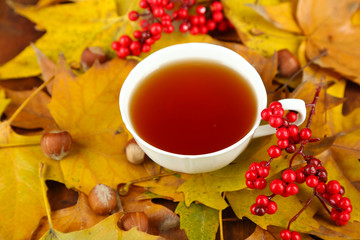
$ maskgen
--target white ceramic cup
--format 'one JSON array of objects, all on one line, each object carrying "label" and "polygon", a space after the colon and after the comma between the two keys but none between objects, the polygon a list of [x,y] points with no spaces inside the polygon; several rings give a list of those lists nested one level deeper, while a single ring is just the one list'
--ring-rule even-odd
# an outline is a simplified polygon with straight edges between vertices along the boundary
[{"label": "white ceramic cup", "polygon": [[[142,61],[130,72],[121,89],[119,100],[121,114],[126,127],[139,145],[152,160],[162,166],[168,169],[180,172],[189,173],[197,173],[213,171],[221,168],[232,162],[246,147],[252,138],[263,136],[275,133],[275,129],[267,125],[259,126],[261,119],[260,112],[267,107],[267,94],[261,78],[257,72],[245,59],[235,52],[227,48],[216,45],[204,43],[187,43],[167,47],[153,53]],[[209,61],[217,62],[225,65],[239,73],[250,85],[254,91],[257,102],[257,117],[250,131],[240,140],[234,144],[224,149],[211,153],[196,155],[185,155],[172,153],[162,150],[151,145],[145,141],[138,135],[131,122],[129,115],[129,103],[134,91],[145,78],[149,74],[167,64],[178,61],[183,61],[187,59],[202,59]],[[280,100],[285,110],[293,110],[298,112],[298,118],[295,124],[299,125],[305,120],[306,114],[305,102],[297,98]]]}]

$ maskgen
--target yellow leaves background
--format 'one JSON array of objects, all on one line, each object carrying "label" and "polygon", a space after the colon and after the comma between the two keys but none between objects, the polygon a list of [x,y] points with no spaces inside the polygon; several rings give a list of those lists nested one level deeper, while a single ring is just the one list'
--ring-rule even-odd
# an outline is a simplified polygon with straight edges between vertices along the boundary
[{"label": "yellow leaves background", "polygon": [[[167,171],[147,159],[143,165],[131,165],[126,159],[123,148],[130,137],[122,121],[118,106],[118,97],[123,81],[140,58],[127,60],[113,59],[104,64],[96,64],[86,72],[70,68],[79,65],[80,56],[85,46],[97,46],[104,47],[110,59],[114,54],[110,49],[111,42],[123,34],[129,34],[140,26],[127,20],[127,13],[131,10],[139,10],[138,1],[86,0],[59,4],[61,0],[42,0],[33,6],[25,6],[10,2],[15,11],[36,23],[38,29],[46,30],[45,35],[10,61],[0,67],[0,79],[18,78],[42,74],[44,81],[53,77],[53,82],[47,85],[47,90],[37,94],[16,118],[8,120],[32,91],[17,91],[0,88],[0,113],[6,113],[0,125],[0,214],[0,239],[27,239],[36,230],[33,239],[55,237],[67,239],[160,239],[160,237],[138,232],[134,229],[127,232],[121,230],[116,224],[123,213],[116,213],[105,218],[94,215],[87,203],[86,195],[96,183],[107,184],[116,190],[119,184],[141,179],[126,197],[122,197],[124,211],[145,211],[153,222],[153,234],[170,237],[157,229],[162,222],[169,219],[184,229],[189,239],[214,239],[219,226],[219,212],[231,207],[239,219],[247,217],[264,229],[271,229],[270,225],[285,227],[290,219],[299,211],[311,193],[306,188],[297,196],[276,199],[279,209],[275,215],[259,217],[252,215],[249,209],[259,192],[246,189],[244,174],[250,163],[269,160],[266,149],[277,141],[274,136],[253,140],[248,149],[230,165],[215,172],[190,175],[178,173],[159,178],[151,178]],[[360,138],[359,108],[353,107],[346,116],[343,111],[348,80],[359,83],[359,65],[360,53],[357,45],[360,35],[358,26],[352,25],[360,4],[358,0],[331,1],[223,0],[225,14],[233,24],[242,43],[222,42],[208,35],[194,36],[180,33],[164,34],[159,42],[152,46],[153,51],[175,44],[187,42],[204,42],[222,45],[235,51],[248,60],[260,74],[267,89],[269,101],[289,96],[310,102],[320,82],[323,87],[311,127],[314,135],[323,139],[320,143],[307,145],[307,151],[323,161],[329,173],[329,179],[338,179],[346,189],[346,195],[352,199],[354,210],[348,227],[334,227],[319,203],[313,203],[292,226],[293,230],[309,233],[328,239],[357,239],[360,219],[360,194],[353,184],[358,181]],[[39,174],[40,162],[46,165],[45,180],[55,180],[79,192],[78,202],[74,206],[58,210],[50,209],[54,228],[49,230]],[[74,144],[71,154],[59,163],[43,156],[39,145],[42,132],[55,128],[70,131]],[[285,48],[296,54],[302,65],[309,64],[304,73],[289,84],[294,92],[278,90],[288,80],[277,76],[278,61],[276,51]],[[269,179],[279,177],[280,172],[288,166],[289,155],[283,154],[282,158],[273,161]],[[175,212],[152,202],[151,198],[161,198],[179,203]],[[14,131],[13,127],[33,130],[41,127],[41,132],[32,132],[25,136]],[[327,55],[310,64],[309,59],[315,58],[326,49]],[[266,233],[257,230],[253,237]],[[298,160],[294,163],[298,167],[304,163]],[[141,54],[141,59],[149,54]],[[183,232],[177,236],[185,237]]]}]

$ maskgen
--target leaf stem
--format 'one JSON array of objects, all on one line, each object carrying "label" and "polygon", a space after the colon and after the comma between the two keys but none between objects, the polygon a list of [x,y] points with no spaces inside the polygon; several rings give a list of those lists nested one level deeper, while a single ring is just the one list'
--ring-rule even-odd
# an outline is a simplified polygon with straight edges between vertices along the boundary
[{"label": "leaf stem", "polygon": [[[219,210],[219,220],[220,236],[220,240],[224,240],[223,231],[223,223],[222,214],[222,210]],[[226,194],[224,191],[223,195],[223,199],[225,199],[225,194]]]},{"label": "leaf stem", "polygon": [[54,76],[52,76],[52,77],[43,83],[34,91],[31,94],[18,108],[8,120],[8,124],[10,125],[19,114],[29,102],[33,97],[37,94],[49,83],[54,79]]},{"label": "leaf stem", "polygon": [[40,164],[40,180],[41,188],[45,205],[46,212],[48,220],[50,230],[54,229],[53,228],[52,220],[51,218],[50,205],[47,198],[47,188],[45,182],[45,178],[44,180],[43,174],[46,168],[46,166],[42,161]]}]

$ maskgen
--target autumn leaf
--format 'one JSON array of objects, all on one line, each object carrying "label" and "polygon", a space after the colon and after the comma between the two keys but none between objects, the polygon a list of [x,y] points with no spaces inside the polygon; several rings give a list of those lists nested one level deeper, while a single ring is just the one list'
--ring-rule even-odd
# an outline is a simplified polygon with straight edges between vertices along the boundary
[{"label": "autumn leaf", "polygon": [[201,204],[191,204],[188,208],[184,203],[180,202],[175,211],[176,213],[180,215],[180,228],[186,230],[187,236],[190,240],[200,240],[215,239],[216,233],[218,228],[219,220],[218,215],[218,211],[214,209],[205,206]]},{"label": "autumn leaf", "polygon": [[[267,56],[271,56],[276,51],[285,48],[290,50],[291,52],[296,53],[299,45],[302,41],[303,37],[278,28],[258,14],[249,4],[253,4],[255,2],[251,0],[223,0],[222,2],[224,6],[226,15],[235,27],[243,43],[249,48]],[[261,0],[256,3],[262,6],[270,6],[278,4],[282,1],[279,0]],[[291,13],[286,13],[285,17],[291,15]],[[279,15],[284,19],[284,13]]]},{"label": "autumn leaf", "polygon": [[55,230],[49,231],[45,233],[41,240],[54,239],[71,240],[69,239],[83,239],[96,240],[100,239],[117,240],[117,239],[128,240],[142,239],[147,240],[159,240],[164,238],[150,235],[143,232],[138,231],[134,228],[128,231],[122,231],[117,227],[117,223],[122,214],[123,213],[116,213],[107,218],[94,226],[88,229],[73,232],[69,233],[62,233]]},{"label": "autumn leaf", "polygon": [[[89,228],[93,226],[106,218],[106,216],[102,216],[98,215],[91,209],[89,205],[87,196],[80,192],[77,204],[71,207],[58,210],[51,213],[52,222],[54,229],[60,232],[65,233],[77,231]],[[41,220],[37,229],[32,235],[31,239],[38,239],[46,233],[49,229],[48,218],[45,215]]]},{"label": "autumn leaf", "polygon": [[[80,62],[80,57],[83,50],[89,46],[98,46],[106,49],[109,54],[113,52],[110,49],[111,43],[117,36],[117,32],[125,31],[127,24],[123,24],[127,19],[127,15],[118,17],[115,0],[90,0],[88,1],[78,1],[65,4],[59,4],[41,8],[34,6],[24,6],[11,2],[15,11],[31,20],[46,31],[45,35],[36,42],[36,46],[47,56],[55,62],[61,52],[67,57],[68,62]],[[40,68],[36,61],[35,51],[29,46],[12,60],[4,65],[0,67],[0,79],[15,78],[38,75],[40,72]]]}]

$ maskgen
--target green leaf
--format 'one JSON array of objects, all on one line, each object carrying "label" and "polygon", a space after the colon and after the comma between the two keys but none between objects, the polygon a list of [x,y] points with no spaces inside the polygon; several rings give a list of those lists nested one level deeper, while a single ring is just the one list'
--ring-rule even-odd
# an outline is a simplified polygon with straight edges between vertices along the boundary
[{"label": "green leaf", "polygon": [[191,204],[189,208],[185,206],[184,202],[180,202],[174,212],[180,215],[180,228],[185,230],[189,240],[211,240],[215,239],[219,223],[219,212],[214,209],[201,204]]}]

